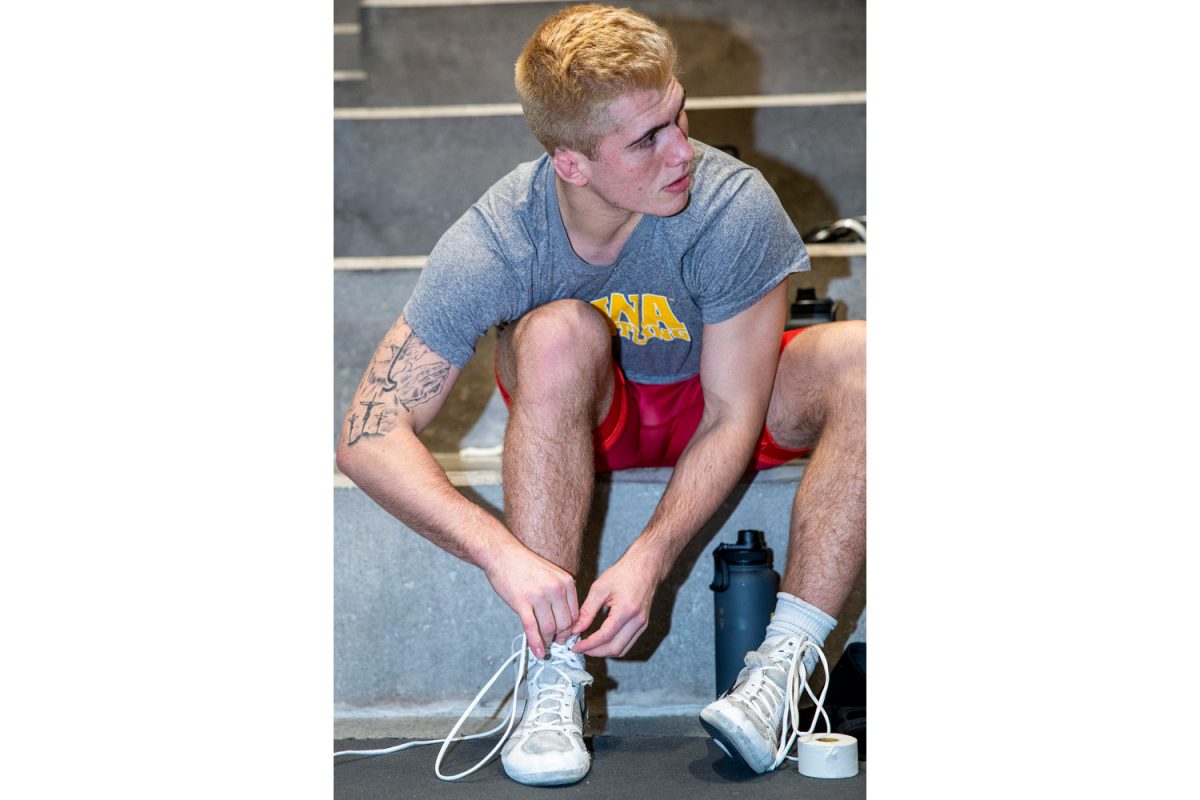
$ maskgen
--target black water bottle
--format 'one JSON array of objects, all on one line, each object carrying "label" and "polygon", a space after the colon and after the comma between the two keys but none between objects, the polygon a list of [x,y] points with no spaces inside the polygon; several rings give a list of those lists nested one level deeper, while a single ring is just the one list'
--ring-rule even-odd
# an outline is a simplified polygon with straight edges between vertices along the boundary
[{"label": "black water bottle", "polygon": [[775,604],[779,578],[772,568],[772,551],[766,546],[764,532],[756,530],[739,530],[737,544],[721,542],[713,552],[715,575],[710,588],[714,593],[715,656],[716,672],[716,697],[730,690],[744,663],[745,654],[762,643]]},{"label": "black water bottle", "polygon": [[818,324],[836,321],[838,308],[838,302],[830,298],[818,298],[815,288],[801,287],[797,289],[795,301],[791,304],[789,317],[785,324],[785,330],[810,327]]}]

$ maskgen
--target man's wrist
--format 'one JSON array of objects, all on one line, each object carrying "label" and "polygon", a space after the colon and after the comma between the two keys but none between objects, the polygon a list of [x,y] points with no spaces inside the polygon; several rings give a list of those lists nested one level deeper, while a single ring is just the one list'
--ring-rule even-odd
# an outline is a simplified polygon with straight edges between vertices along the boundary
[{"label": "man's wrist", "polygon": [[470,555],[472,561],[489,576],[500,562],[513,557],[514,549],[525,550],[525,546],[505,527],[480,509],[480,513],[482,517],[478,535],[474,537]]},{"label": "man's wrist", "polygon": [[629,560],[640,572],[648,572],[653,575],[656,583],[661,583],[669,572],[675,560],[671,553],[665,548],[644,534],[633,542],[622,557],[623,560]]}]

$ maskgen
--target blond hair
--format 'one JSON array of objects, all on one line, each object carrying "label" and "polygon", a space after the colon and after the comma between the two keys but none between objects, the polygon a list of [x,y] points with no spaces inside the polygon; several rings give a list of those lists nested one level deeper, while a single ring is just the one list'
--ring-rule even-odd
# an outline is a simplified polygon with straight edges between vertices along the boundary
[{"label": "blond hair", "polygon": [[609,104],[627,91],[664,88],[677,73],[678,59],[675,45],[668,32],[648,18],[629,9],[590,4],[565,8],[545,20],[525,45],[516,63],[515,82],[531,132],[551,155],[559,148],[575,150],[594,159],[601,139],[611,131],[612,125],[607,113]]}]

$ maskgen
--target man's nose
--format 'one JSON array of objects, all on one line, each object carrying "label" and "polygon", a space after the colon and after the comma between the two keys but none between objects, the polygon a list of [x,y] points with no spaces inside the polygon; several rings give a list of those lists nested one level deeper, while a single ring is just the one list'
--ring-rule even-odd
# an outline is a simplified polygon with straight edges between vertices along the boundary
[{"label": "man's nose", "polygon": [[673,127],[673,139],[670,152],[671,158],[670,164],[673,166],[683,163],[690,162],[694,156],[694,150],[685,131],[678,127]]}]

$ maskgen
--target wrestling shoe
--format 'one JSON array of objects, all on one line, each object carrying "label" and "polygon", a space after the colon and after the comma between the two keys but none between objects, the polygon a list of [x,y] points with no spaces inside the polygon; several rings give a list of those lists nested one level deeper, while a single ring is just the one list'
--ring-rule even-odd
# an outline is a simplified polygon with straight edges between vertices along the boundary
[{"label": "wrestling shoe", "polygon": [[587,715],[583,687],[593,683],[593,677],[584,670],[584,657],[571,651],[570,647],[579,639],[575,636],[562,645],[551,643],[549,660],[541,660],[528,653],[527,698],[521,722],[505,744],[501,756],[503,768],[510,778],[522,784],[540,786],[571,784],[583,779],[590,769],[590,757],[583,740],[583,726]]},{"label": "wrestling shoe", "polygon": [[[823,654],[814,642],[802,636],[772,636],[757,649],[746,654],[745,665],[731,690],[701,712],[700,721],[722,750],[758,773],[769,772],[782,764],[797,737],[798,705],[803,692],[815,700],[818,713],[825,716],[827,729],[830,722],[822,707],[825,691],[817,699],[808,686],[802,658],[807,650],[815,650],[820,662],[827,665]],[[816,715],[811,729],[816,727]]]}]

